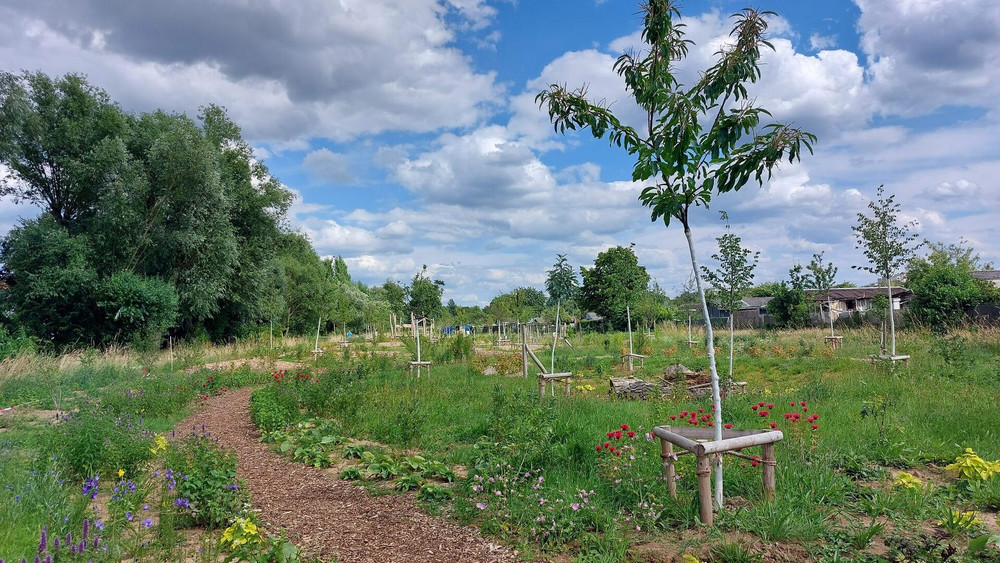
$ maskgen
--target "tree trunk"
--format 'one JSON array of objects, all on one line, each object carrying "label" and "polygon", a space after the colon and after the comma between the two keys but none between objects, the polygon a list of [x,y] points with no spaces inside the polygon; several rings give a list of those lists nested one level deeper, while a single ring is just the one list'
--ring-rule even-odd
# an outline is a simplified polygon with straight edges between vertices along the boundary
[{"label": "tree trunk", "polygon": [[834,328],[834,323],[832,306],[832,302],[828,288],[828,311],[830,322],[831,333],[831,337],[835,337]]},{"label": "tree trunk", "polygon": [[729,345],[729,371],[727,383],[727,386],[732,385],[733,379],[734,353],[734,321],[733,312],[730,310],[729,321],[729,334],[730,338]]},{"label": "tree trunk", "polygon": [[888,310],[890,334],[890,356],[896,356],[896,342],[894,328],[894,317],[893,302],[891,290],[891,274],[887,275],[888,301]]},{"label": "tree trunk", "polygon": [[[684,230],[687,239],[696,286],[701,303],[706,327],[706,352],[708,356],[712,387],[714,430],[714,441],[721,441],[723,424],[722,415],[719,379],[716,365],[714,347],[714,337],[705,294],[701,282],[692,233],[689,226],[685,223]],[[718,456],[715,471],[715,503],[717,508],[721,508],[723,504],[723,481],[722,456]]]},{"label": "tree trunk", "polygon": [[556,345],[558,339],[559,331],[559,317],[561,300],[557,300],[557,312],[555,320],[555,329],[551,355],[550,368],[550,373],[554,373],[554,360]]}]

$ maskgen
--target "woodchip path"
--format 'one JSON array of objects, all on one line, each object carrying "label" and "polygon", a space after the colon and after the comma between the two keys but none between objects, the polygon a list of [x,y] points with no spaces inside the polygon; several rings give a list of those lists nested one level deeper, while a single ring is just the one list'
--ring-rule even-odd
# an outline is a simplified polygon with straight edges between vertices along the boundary
[{"label": "woodchip path", "polygon": [[319,557],[322,561],[389,563],[505,563],[519,560],[511,550],[484,539],[475,527],[464,527],[445,519],[428,515],[416,506],[413,494],[370,496],[363,488],[338,479],[334,474],[283,458],[258,441],[259,433],[248,417],[250,389],[241,389],[211,398],[206,406],[178,425],[178,432],[201,431],[203,425],[223,446],[237,455],[238,476],[247,482],[253,503],[267,529],[273,533],[285,530],[291,540],[308,555]]}]

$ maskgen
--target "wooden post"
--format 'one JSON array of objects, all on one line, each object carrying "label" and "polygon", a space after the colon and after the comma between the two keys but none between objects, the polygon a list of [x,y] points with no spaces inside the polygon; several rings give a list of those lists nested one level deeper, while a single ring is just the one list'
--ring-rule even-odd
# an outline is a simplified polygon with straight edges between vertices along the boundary
[{"label": "wooden post", "polygon": [[774,502],[776,495],[776,467],[775,448],[774,443],[762,444],[762,456],[763,466],[762,470],[763,480],[763,496],[765,501],[770,502]]},{"label": "wooden post", "polygon": [[571,396],[571,378],[568,377],[564,379],[565,393],[566,396],[569,397]]},{"label": "wooden post", "polygon": [[667,481],[670,496],[675,499],[677,498],[676,481],[676,470],[674,465],[673,452],[673,445],[668,441],[661,438],[661,457],[664,467],[664,477]]},{"label": "wooden post", "polygon": [[522,353],[523,373],[523,377],[528,377],[528,349],[525,342],[525,334],[522,329]]},{"label": "wooden post", "polygon": [[318,318],[314,349],[314,362],[318,357],[319,352],[318,343],[319,335],[321,324],[321,317]]},{"label": "wooden post", "polygon": [[700,510],[700,519],[705,526],[713,526],[713,501],[711,487],[711,464],[709,455],[697,455],[697,468],[696,472],[698,481]]},{"label": "wooden post", "polygon": [[538,377],[539,387],[539,395],[540,405],[544,401],[545,389],[546,380],[540,372]]},{"label": "wooden post", "polygon": [[633,361],[633,349],[632,330],[630,312],[630,308],[627,304],[627,319],[628,327],[629,349],[629,356],[628,361],[629,373],[633,372],[634,368]]}]

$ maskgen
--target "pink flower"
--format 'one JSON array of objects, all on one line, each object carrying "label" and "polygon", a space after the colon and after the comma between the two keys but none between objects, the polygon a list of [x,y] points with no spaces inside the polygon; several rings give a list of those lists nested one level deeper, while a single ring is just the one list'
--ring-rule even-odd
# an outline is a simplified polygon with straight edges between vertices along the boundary
[{"label": "pink flower", "polygon": [[482,503],[477,503],[476,506],[479,510],[485,510],[487,507],[488,506]]}]

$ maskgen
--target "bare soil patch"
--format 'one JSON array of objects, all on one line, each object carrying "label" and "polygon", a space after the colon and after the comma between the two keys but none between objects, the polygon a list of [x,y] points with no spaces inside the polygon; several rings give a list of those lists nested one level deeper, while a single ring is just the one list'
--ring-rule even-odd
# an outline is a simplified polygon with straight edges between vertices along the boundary
[{"label": "bare soil patch", "polygon": [[445,519],[428,515],[417,506],[414,494],[371,496],[362,488],[336,478],[332,473],[289,461],[275,453],[258,441],[259,434],[250,421],[248,403],[251,389],[242,389],[209,399],[207,406],[178,425],[178,431],[201,430],[202,425],[224,446],[237,454],[238,475],[247,482],[254,504],[267,528],[273,532],[286,530],[290,538],[307,553],[328,561],[334,557],[341,563],[370,562],[374,563],[503,562],[517,561],[516,554],[510,549],[490,542],[482,537],[474,527],[463,527]]},{"label": "bare soil patch", "polygon": [[308,367],[303,364],[281,360],[276,361],[265,358],[251,358],[245,359],[222,361],[187,368],[183,371],[189,374],[194,373],[202,369],[217,371],[228,371],[248,367],[253,371],[282,370],[298,370]]}]

